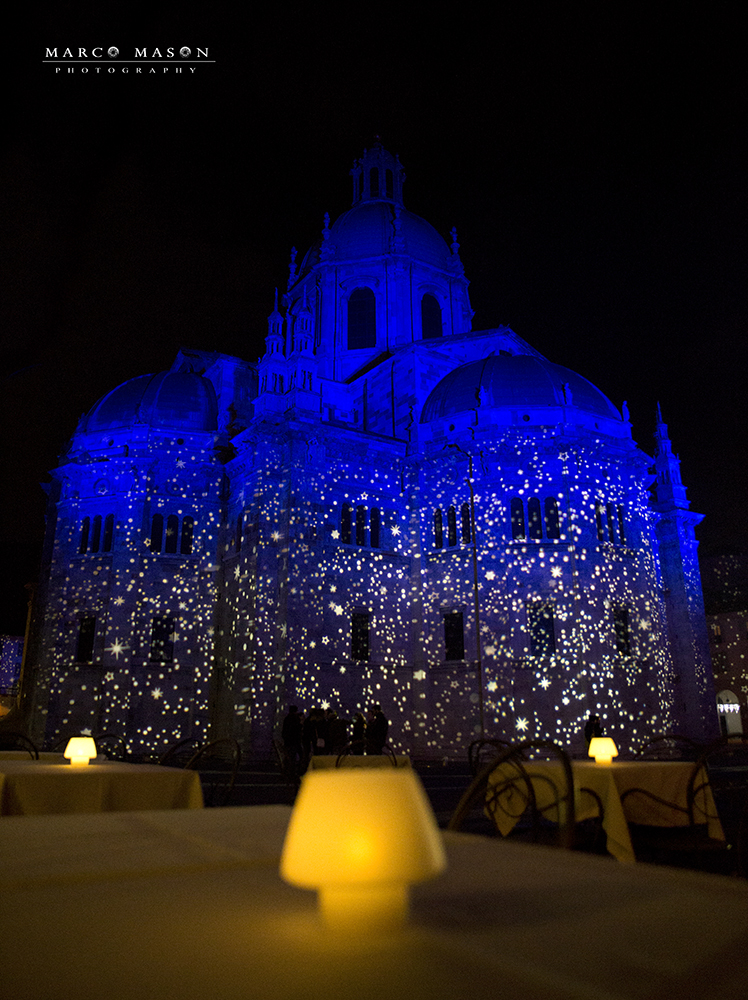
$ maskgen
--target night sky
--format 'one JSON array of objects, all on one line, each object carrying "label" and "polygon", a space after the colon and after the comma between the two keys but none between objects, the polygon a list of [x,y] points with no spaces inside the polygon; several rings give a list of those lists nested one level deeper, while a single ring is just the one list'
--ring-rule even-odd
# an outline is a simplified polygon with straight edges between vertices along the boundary
[{"label": "night sky", "polygon": [[[38,30],[23,42],[24,60],[3,134],[0,237],[3,246],[0,374],[4,457],[0,515],[3,596],[0,632],[23,631],[26,583],[36,577],[44,519],[43,483],[83,412],[125,379],[168,368],[180,346],[217,350],[255,360],[261,355],[275,287],[285,288],[291,246],[303,253],[318,235],[325,210],[334,218],[350,206],[352,161],[378,136],[406,167],[405,205],[446,235],[456,225],[475,315],[475,330],[506,323],[544,355],[588,377],[619,406],[627,399],[637,441],[650,454],[656,402],[661,403],[693,509],[707,516],[697,532],[705,551],[748,544],[745,424],[746,240],[746,62],[740,4],[497,3],[494,24],[468,5],[350,6],[346,20],[331,15],[330,4],[284,4],[261,16],[227,4],[52,4],[39,7]],[[119,47],[118,70],[136,47],[207,47],[215,64],[177,75],[178,56],[155,74],[56,73],[44,60],[45,47]]]}]

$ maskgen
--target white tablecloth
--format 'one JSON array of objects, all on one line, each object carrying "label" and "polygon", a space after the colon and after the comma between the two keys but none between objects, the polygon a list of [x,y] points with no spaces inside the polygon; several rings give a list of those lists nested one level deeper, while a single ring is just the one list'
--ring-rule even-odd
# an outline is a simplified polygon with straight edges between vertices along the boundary
[{"label": "white tablecloth", "polygon": [[[628,827],[629,822],[657,826],[684,826],[689,821],[686,813],[688,782],[695,765],[689,762],[630,761],[603,765],[588,761],[573,761],[572,765],[575,793],[576,820],[583,820],[597,816],[599,808],[595,799],[582,790],[588,787],[599,797],[603,811],[603,828],[606,834],[608,851],[620,861],[634,862],[635,858]],[[554,761],[530,761],[521,763],[529,776],[538,775],[541,779],[533,784],[539,807],[543,808],[554,800],[552,781],[556,789],[564,789],[563,765]],[[710,838],[725,839],[705,770],[702,768],[699,775],[695,822],[706,822]],[[503,836],[511,831],[522,809],[522,802],[513,802],[510,794],[505,803],[506,809],[501,809],[502,801],[498,800],[494,818]],[[513,781],[517,774],[516,769],[501,766],[491,777],[492,782]],[[673,810],[646,795],[635,793],[622,797],[626,791],[634,788],[643,789],[682,808]]]},{"label": "white tablecloth", "polygon": [[72,766],[63,760],[56,763],[29,760],[0,760],[0,816],[139,810],[201,808],[203,801],[198,772],[165,767],[114,762],[99,762],[85,766]]},{"label": "white tablecloth", "polygon": [[745,1000],[748,977],[748,886],[743,881],[650,867],[619,865],[608,859],[460,834],[446,835],[449,869],[443,877],[413,889],[411,924],[399,935],[377,938],[330,934],[317,922],[315,894],[285,885],[278,875],[278,859],[290,808],[279,806],[207,810],[10,818],[0,822],[2,988],[4,995],[32,1000],[207,1000],[532,1000]]}]

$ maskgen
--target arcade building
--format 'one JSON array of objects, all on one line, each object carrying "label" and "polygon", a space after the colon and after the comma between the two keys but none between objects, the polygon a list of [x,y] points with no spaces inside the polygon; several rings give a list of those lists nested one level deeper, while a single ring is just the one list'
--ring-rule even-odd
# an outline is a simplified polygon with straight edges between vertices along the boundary
[{"label": "arcade building", "polygon": [[586,716],[594,711],[622,749],[636,746],[651,734],[670,730],[705,738],[719,733],[694,533],[701,516],[691,511],[660,412],[653,457],[633,442],[629,416],[582,376],[546,358],[506,326],[474,331],[468,289],[454,230],[449,243],[403,203],[404,172],[399,160],[377,144],[354,164],[352,207],[333,222],[325,215],[320,237],[299,263],[293,252],[288,283],[269,317],[264,355],[256,362],[208,351],[181,350],[168,371],[134,377],[99,400],[81,420],[49,486],[48,528],[29,656],[31,736],[47,745],[76,730],[121,733],[133,753],[158,752],[183,737],[236,736],[252,757],[269,754],[288,705],[334,707],[344,718],[378,701],[389,719],[391,745],[424,758],[459,755],[476,735],[551,739],[579,749]]}]

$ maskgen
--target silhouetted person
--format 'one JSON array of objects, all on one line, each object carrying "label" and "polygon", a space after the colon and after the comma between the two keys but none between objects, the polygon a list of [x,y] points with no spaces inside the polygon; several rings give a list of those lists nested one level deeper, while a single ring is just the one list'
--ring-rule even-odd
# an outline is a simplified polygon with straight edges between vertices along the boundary
[{"label": "silhouetted person", "polygon": [[296,705],[290,705],[288,713],[283,720],[282,729],[282,740],[287,753],[292,754],[300,755],[302,748],[302,739],[303,725],[301,716]]},{"label": "silhouetted person", "polygon": [[339,754],[347,744],[348,740],[348,727],[347,722],[343,719],[339,718],[337,713],[332,708],[326,711],[327,730],[326,741],[328,753]]},{"label": "silhouetted person", "polygon": [[296,705],[290,705],[288,713],[283,720],[282,729],[282,739],[285,755],[285,766],[290,774],[298,777],[299,769],[303,754],[302,745],[303,722]]},{"label": "silhouetted person", "polygon": [[588,749],[592,738],[600,737],[603,735],[599,715],[590,715],[585,725],[584,732],[586,742]]},{"label": "silhouetted person", "polygon": [[359,755],[364,755],[366,732],[366,720],[362,712],[356,712],[353,720],[352,739],[353,748],[352,753]]},{"label": "silhouetted person", "polygon": [[366,728],[367,752],[377,754],[381,753],[387,738],[389,724],[381,709],[381,705],[375,704],[369,712],[369,718]]}]

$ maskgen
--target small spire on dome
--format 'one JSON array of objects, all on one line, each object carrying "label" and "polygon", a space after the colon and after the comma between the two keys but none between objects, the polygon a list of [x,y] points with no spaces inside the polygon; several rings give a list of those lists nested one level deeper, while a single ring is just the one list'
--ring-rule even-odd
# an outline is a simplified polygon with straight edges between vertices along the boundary
[{"label": "small spire on dome", "polygon": [[288,289],[292,286],[296,277],[296,260],[298,251],[297,251],[296,247],[291,247],[289,270]]},{"label": "small spire on dome", "polygon": [[322,238],[319,254],[321,260],[330,259],[334,253],[334,246],[330,239],[331,234],[330,227],[330,217],[328,212],[325,212],[323,219],[323,228],[321,232]]},{"label": "small spire on dome", "polygon": [[459,254],[460,245],[457,238],[457,231],[455,226],[451,230],[452,241],[451,248],[455,273],[464,274],[464,269]]}]

